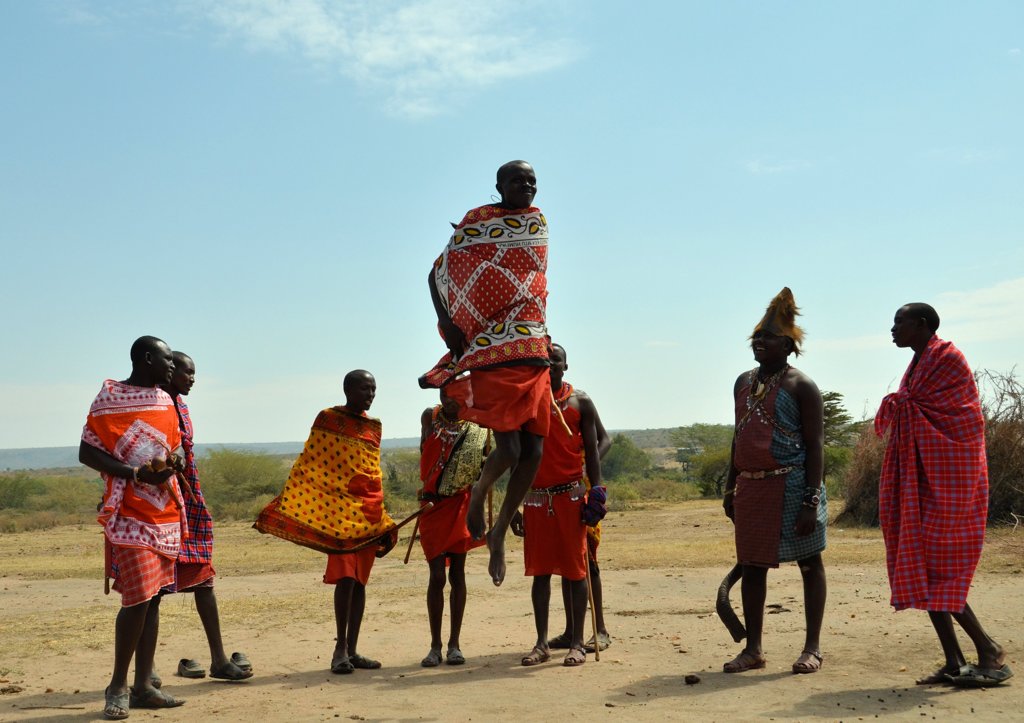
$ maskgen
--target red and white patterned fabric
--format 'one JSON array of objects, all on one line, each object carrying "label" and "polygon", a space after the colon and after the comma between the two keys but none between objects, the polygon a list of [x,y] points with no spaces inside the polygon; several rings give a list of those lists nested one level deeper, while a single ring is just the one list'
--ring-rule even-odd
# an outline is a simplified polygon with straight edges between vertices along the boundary
[{"label": "red and white patterned fabric", "polygon": [[[107,379],[91,406],[82,437],[84,442],[133,467],[145,465],[154,459],[167,459],[171,451],[180,447],[180,432],[173,399],[159,388],[140,387]],[[158,554],[173,558],[177,557],[185,524],[183,503],[176,479],[172,474],[165,485],[155,486],[103,474],[106,486],[102,507],[98,519],[104,526],[106,537],[112,545],[149,549]]]},{"label": "red and white patterned fabric", "polygon": [[905,372],[898,391],[884,398],[875,419],[875,431],[881,436],[889,434],[879,488],[879,514],[885,541],[892,605],[897,609],[913,608],[931,611],[962,612],[982,549],[988,505],[988,480],[984,434],[985,424],[976,383],[964,356],[952,343],[933,336],[916,362]]},{"label": "red and white patterned fabric", "polygon": [[467,349],[458,360],[447,354],[420,381],[425,387],[441,387],[462,371],[529,359],[547,359],[546,301],[547,297],[546,279],[548,232],[546,219],[538,208],[508,210],[493,206],[483,206],[470,211],[456,228],[447,246],[434,264],[433,277],[440,300],[452,321],[465,334]]},{"label": "red and white patterned fabric", "polygon": [[152,599],[165,587],[175,582],[175,559],[155,553],[148,549],[118,546],[114,546],[110,549],[111,561],[117,567],[117,575],[112,588],[122,596],[121,607],[131,607]]}]

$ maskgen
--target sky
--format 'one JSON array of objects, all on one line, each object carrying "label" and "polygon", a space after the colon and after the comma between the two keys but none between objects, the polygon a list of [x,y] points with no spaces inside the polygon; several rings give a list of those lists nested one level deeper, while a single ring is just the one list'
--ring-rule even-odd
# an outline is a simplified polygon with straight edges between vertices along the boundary
[{"label": "sky", "polygon": [[165,0],[0,2],[0,314],[0,448],[74,446],[101,380],[127,378],[132,340],[151,333],[195,358],[198,379],[189,399],[199,443],[302,441],[318,410],[342,402],[341,377],[355,367],[375,373],[385,437],[418,436],[420,412],[437,399],[415,381],[444,354],[426,284],[428,270],[466,210],[494,200],[494,170],[509,159],[527,159],[538,175],[537,199],[550,224],[548,327],[569,354],[567,380],[590,394],[610,430],[731,422],[735,376],[754,366],[747,339],[772,296],[789,285],[803,313],[806,354],[792,361],[824,390],[840,392],[855,419],[873,415],[882,396],[895,388],[911,356],[888,336],[895,309],[909,301],[931,302],[943,317],[939,335],[957,343],[974,368],[1010,372],[1024,354],[1024,3],[983,1],[736,2],[407,0]]}]

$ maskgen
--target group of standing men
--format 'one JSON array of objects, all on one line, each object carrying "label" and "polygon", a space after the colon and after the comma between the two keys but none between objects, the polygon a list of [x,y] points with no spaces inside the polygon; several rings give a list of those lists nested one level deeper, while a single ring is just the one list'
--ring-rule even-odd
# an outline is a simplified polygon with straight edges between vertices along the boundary
[{"label": "group of standing men", "polygon": [[[530,164],[516,160],[499,167],[496,186],[502,201],[468,211],[427,277],[440,333],[449,352],[419,380],[422,387],[440,389],[441,403],[422,414],[420,539],[430,570],[427,603],[431,642],[423,667],[440,665],[445,581],[450,583],[451,632],[443,661],[454,666],[465,662],[459,639],[466,598],[464,566],[467,551],[487,543],[491,581],[500,586],[506,574],[504,547],[507,530],[525,535],[525,573],[534,577],[532,592],[537,641],[522,665],[545,663],[553,647],[569,649],[563,664],[574,667],[610,642],[602,615],[593,640],[583,643],[588,586],[601,602],[594,530],[606,511],[599,459],[611,444],[591,398],[565,382],[566,352],[550,342],[546,325],[547,219],[534,205],[537,178]],[[107,484],[100,520],[105,526],[110,574],[123,600],[116,627],[114,672],[106,692],[105,718],[125,718],[130,707],[174,707],[182,703],[161,690],[152,669],[161,591],[194,591],[211,649],[211,676],[239,680],[252,674],[245,655],[224,656],[212,587],[210,520],[198,485],[188,413],[183,400],[194,379],[194,363],[154,337],[141,337],[131,349],[132,373],[124,382],[107,381],[91,407],[79,459],[102,473]],[[908,304],[897,311],[892,340],[916,352],[897,393],[885,397],[875,427],[889,438],[879,496],[894,607],[928,609],[946,657],[946,665],[920,682],[991,686],[1011,676],[1002,648],[986,634],[965,599],[983,542],[987,495],[983,418],[973,377],[958,349],[935,336],[939,316],[927,304]],[[806,638],[792,672],[816,673],[824,662],[819,640],[826,597],[823,552],[827,519],[823,462],[823,403],[815,383],[787,362],[800,353],[803,335],[791,291],[783,288],[750,336],[757,368],[740,375],[734,386],[736,425],[723,509],[734,524],[747,645],[723,670],[730,673],[765,667],[761,642],[767,570],[785,561],[798,561],[804,583]],[[397,527],[384,508],[380,463],[381,422],[366,416],[377,389],[371,373],[357,369],[345,377],[346,405],[322,410],[282,492],[261,514],[256,528],[329,554],[324,583],[334,584],[337,639],[330,670],[343,674],[381,664],[356,652],[370,568],[397,543]],[[567,622],[563,634],[547,639],[551,575],[560,575]],[[510,479],[496,519],[488,529],[484,506],[496,481],[507,471]],[[978,648],[978,665],[968,665],[956,641],[953,620],[958,621]],[[442,493],[445,474],[459,467],[463,481]],[[136,657],[135,686],[127,686],[128,665]]]}]

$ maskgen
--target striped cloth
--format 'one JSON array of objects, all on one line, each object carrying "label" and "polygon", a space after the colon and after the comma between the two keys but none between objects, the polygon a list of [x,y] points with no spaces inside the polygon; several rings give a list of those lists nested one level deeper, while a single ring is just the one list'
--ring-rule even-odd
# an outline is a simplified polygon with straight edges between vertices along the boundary
[{"label": "striped cloth", "polygon": [[185,477],[192,488],[194,499],[190,499],[186,496],[186,514],[188,530],[188,537],[183,539],[178,558],[178,563],[208,563],[212,562],[213,544],[213,527],[212,518],[206,504],[200,484],[194,451],[193,428],[188,407],[182,396],[178,395],[175,400],[181,433],[182,446],[185,462]]},{"label": "striped cloth", "polygon": [[888,436],[879,489],[879,515],[885,542],[892,606],[898,610],[908,608],[948,612],[962,612],[983,545],[988,503],[988,482],[984,432],[985,424],[977,386],[963,354],[951,343],[933,335],[917,361],[908,367],[897,392],[885,396],[875,418],[875,433]]}]

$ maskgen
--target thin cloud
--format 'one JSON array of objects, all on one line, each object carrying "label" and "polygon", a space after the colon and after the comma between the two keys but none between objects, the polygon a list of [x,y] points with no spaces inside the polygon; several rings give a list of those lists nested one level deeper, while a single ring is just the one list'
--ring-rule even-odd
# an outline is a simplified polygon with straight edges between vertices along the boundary
[{"label": "thin cloud", "polygon": [[1022,328],[1021,311],[1024,307],[1024,277],[1001,282],[989,287],[971,291],[942,293],[933,304],[939,313],[942,320],[940,335],[948,328],[955,331],[948,336],[964,342],[996,341],[1005,339],[1009,336],[1017,336]]},{"label": "thin cloud", "polygon": [[344,2],[317,0],[193,0],[182,6],[220,28],[229,39],[239,40],[256,51],[298,52],[314,64],[334,69],[384,98],[387,109],[396,114],[414,118],[435,115],[456,99],[463,99],[469,91],[527,78],[570,64],[580,55],[575,42],[552,33],[543,20],[552,16],[551,4],[524,0],[517,5],[514,22],[510,22],[507,4],[480,0],[417,0],[401,3],[385,0],[351,0]]},{"label": "thin cloud", "polygon": [[968,165],[987,162],[1001,157],[1001,152],[990,149],[982,149],[966,147],[945,147],[928,149],[924,154],[926,158],[946,162]]},{"label": "thin cloud", "polygon": [[1020,48],[1012,48],[1007,51],[1008,55],[1012,57],[1016,57],[1020,56],[1022,52]]},{"label": "thin cloud", "polygon": [[745,166],[747,171],[753,175],[763,175],[787,173],[802,171],[809,169],[812,165],[809,161],[796,159],[791,160],[776,161],[754,160],[748,161]]},{"label": "thin cloud", "polygon": [[648,348],[676,348],[681,346],[680,342],[668,340],[649,340],[644,343],[644,346]]}]

